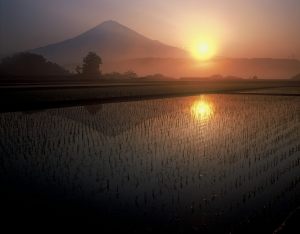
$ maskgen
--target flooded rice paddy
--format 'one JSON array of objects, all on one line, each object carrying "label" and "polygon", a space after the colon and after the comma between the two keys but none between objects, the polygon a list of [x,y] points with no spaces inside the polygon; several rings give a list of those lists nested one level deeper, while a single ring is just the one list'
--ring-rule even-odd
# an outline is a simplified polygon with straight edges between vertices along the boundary
[{"label": "flooded rice paddy", "polygon": [[203,95],[197,96],[107,104],[46,110],[33,112],[0,113],[0,176],[8,188],[15,186],[21,199],[37,193],[45,195],[44,202],[53,199],[55,204],[57,198],[91,207],[94,215],[104,217],[109,221],[124,220],[152,228],[156,227],[166,230],[202,232],[244,232],[256,230],[270,231],[275,229],[288,214],[299,205],[300,185],[300,97],[221,95]]}]

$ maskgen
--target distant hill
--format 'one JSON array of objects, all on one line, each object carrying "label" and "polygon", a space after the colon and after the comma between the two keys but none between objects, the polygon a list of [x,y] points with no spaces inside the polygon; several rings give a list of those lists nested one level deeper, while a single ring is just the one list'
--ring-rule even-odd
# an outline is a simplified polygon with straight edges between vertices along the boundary
[{"label": "distant hill", "polygon": [[296,75],[291,78],[293,80],[300,80],[300,73]]},{"label": "distant hill", "polygon": [[211,75],[213,76],[205,77],[182,77],[181,80],[188,81],[209,81],[207,80],[212,81],[239,81],[244,79],[244,78],[233,76],[226,76],[224,77],[220,75]]},{"label": "distant hill", "polygon": [[52,61],[65,65],[72,65],[80,63],[83,57],[90,51],[96,52],[102,57],[104,64],[113,61],[117,61],[145,57],[159,57],[166,58],[187,57],[187,52],[178,48],[167,45],[155,40],[152,40],[117,22],[113,21],[106,21],[82,34],[76,37],[54,44],[32,50],[32,52],[40,54]]},{"label": "distant hill", "polygon": [[205,62],[198,61],[191,58],[140,58],[117,62],[117,63],[106,64],[106,70],[111,71],[117,70],[120,71],[132,70],[139,74],[145,75],[149,74],[158,73],[173,77],[207,77],[216,74],[220,74],[223,76],[229,76],[249,78],[256,76],[260,79],[287,79],[295,74],[300,73],[300,61],[295,59],[282,59],[260,58],[247,59],[241,58],[218,58]]},{"label": "distant hill", "polygon": [[174,78],[165,76],[161,74],[151,74],[153,75],[149,75],[142,77],[140,77],[139,80],[152,81],[172,81],[176,80]]},{"label": "distant hill", "polygon": [[59,65],[52,62],[46,60],[43,56],[27,52],[22,52],[24,53],[20,53],[7,57],[0,60],[0,77],[3,79],[7,77],[14,77],[18,76],[18,77],[22,76],[27,77],[48,76],[67,76],[71,74]]},{"label": "distant hill", "polygon": [[204,62],[195,60],[191,58],[139,58],[137,59],[133,59],[113,64],[109,64],[105,67],[109,70],[117,70],[124,71],[128,69],[132,70],[139,74],[148,74],[159,73],[173,77],[209,77],[215,74],[219,74],[225,77],[227,76],[249,78],[256,76],[260,79],[287,79],[295,74],[300,73],[300,61],[295,59],[283,59],[261,58],[254,58],[250,59],[242,58],[216,58],[210,61]]}]

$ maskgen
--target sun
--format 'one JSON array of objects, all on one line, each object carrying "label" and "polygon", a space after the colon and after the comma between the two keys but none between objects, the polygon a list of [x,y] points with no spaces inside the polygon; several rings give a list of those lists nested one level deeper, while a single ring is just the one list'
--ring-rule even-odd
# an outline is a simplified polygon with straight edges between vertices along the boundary
[{"label": "sun", "polygon": [[212,58],[215,55],[216,51],[216,47],[212,42],[206,41],[202,41],[194,44],[191,50],[191,53],[194,58],[201,60],[208,60]]}]

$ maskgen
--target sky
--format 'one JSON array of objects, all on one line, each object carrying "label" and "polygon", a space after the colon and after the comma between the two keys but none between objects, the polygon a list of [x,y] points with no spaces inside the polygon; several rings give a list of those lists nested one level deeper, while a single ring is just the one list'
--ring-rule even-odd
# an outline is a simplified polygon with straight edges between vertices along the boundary
[{"label": "sky", "polygon": [[0,0],[0,55],[34,48],[61,41],[75,36],[107,20],[115,20],[152,39],[158,40],[164,43],[189,50],[195,43],[205,40],[213,44],[217,56],[230,57],[253,57],[300,58],[300,0],[167,0],[54,0]]}]

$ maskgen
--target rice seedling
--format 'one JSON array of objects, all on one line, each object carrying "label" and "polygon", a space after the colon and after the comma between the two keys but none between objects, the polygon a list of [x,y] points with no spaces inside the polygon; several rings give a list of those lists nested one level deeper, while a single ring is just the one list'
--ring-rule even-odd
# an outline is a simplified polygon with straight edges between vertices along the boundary
[{"label": "rice seedling", "polygon": [[272,214],[278,206],[297,199],[300,194],[300,140],[300,97],[243,96],[227,95],[207,95],[199,96],[98,105],[46,110],[33,113],[0,113],[0,153],[1,157],[0,172],[2,178],[14,177],[21,183],[38,185],[40,189],[52,187],[62,192],[69,199],[77,199],[94,204],[103,213],[125,215],[129,211],[136,216],[157,217],[172,223],[191,223],[201,229],[203,224],[213,227],[216,223],[226,225],[236,222],[245,222],[259,216],[263,211],[266,216]]}]

